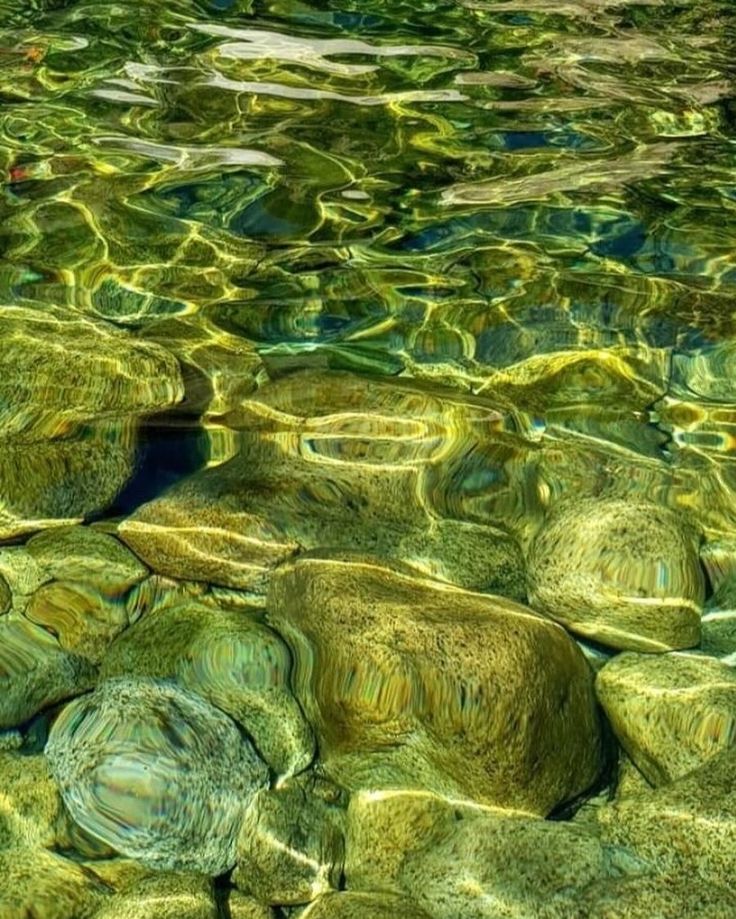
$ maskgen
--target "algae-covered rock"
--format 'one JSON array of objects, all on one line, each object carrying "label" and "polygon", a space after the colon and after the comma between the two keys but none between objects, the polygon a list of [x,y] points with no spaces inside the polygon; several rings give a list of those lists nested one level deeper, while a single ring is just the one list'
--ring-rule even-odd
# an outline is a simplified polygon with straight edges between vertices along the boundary
[{"label": "algae-covered rock", "polygon": [[286,638],[296,658],[295,691],[317,733],[320,756],[328,775],[351,789],[397,787],[421,788],[542,814],[587,789],[601,767],[601,738],[590,669],[574,643],[558,625],[506,599],[468,592],[366,559],[304,558],[283,566],[274,576],[268,601],[269,619]]},{"label": "algae-covered rock", "polygon": [[728,886],[728,880],[724,878],[721,885],[706,883],[696,878],[674,874],[611,879],[592,885],[569,905],[568,912],[558,919],[691,919],[724,919],[736,914],[736,895]]},{"label": "algae-covered rock", "polygon": [[108,898],[102,909],[96,914],[95,919],[217,919],[218,913],[211,880],[200,875],[180,873],[158,873],[153,876],[146,877]]},{"label": "algae-covered rock", "polygon": [[276,914],[271,907],[240,891],[234,889],[229,892],[227,903],[227,908],[230,919],[275,919]]},{"label": "algae-covered rock", "polygon": [[696,768],[716,754],[736,743],[736,670],[721,661],[698,654],[674,653],[661,656],[632,653],[619,654],[601,670],[596,679],[596,692],[619,740],[633,761],[651,783],[657,785],[672,781]]},{"label": "algae-covered rock", "polygon": [[490,403],[453,393],[440,395],[411,382],[364,380],[349,374],[307,373],[291,375],[257,391],[226,417],[227,423],[239,431],[238,454],[226,463],[202,471],[177,484],[160,497],[137,509],[121,526],[120,535],[155,571],[172,576],[192,578],[264,594],[271,570],[298,551],[327,547],[364,552],[414,563],[427,573],[476,589],[524,595],[524,567],[518,543],[509,533],[477,521],[462,521],[436,508],[447,506],[444,493],[457,489],[450,462],[485,437],[508,437],[509,417]]},{"label": "algae-covered rock", "polygon": [[0,916],[4,919],[25,919],[30,916],[42,919],[93,919],[109,894],[107,886],[90,871],[70,860],[40,848],[16,848],[0,852]]},{"label": "algae-covered rock", "polygon": [[700,618],[704,596],[704,582],[693,535],[674,512],[644,501],[608,499],[571,502],[554,512],[534,541],[529,558],[529,593],[531,606],[558,620],[575,633],[619,649],[657,651],[687,648],[699,644]]},{"label": "algae-covered rock", "polygon": [[454,919],[458,916],[494,917],[499,916],[529,919],[548,913],[563,916],[574,893],[609,874],[616,853],[607,851],[594,834],[577,826],[484,807],[468,802],[452,801],[424,792],[395,791],[354,794],[349,805],[345,877],[348,889],[385,890],[402,893],[436,919]]},{"label": "algae-covered rock", "polygon": [[156,344],[137,341],[105,322],[90,320],[70,311],[48,307],[44,311],[16,306],[11,309],[0,309],[0,338],[4,343],[0,359],[0,426],[4,438],[20,434],[44,437],[73,422],[151,412],[176,403],[182,398],[183,388],[178,363],[172,355]]},{"label": "algae-covered rock", "polygon": [[324,893],[339,887],[343,865],[345,812],[319,785],[308,779],[293,779],[272,789],[263,790],[254,797],[244,817],[238,844],[238,864],[233,876],[234,882],[263,902],[276,905],[288,905],[307,903]]},{"label": "algae-covered rock", "polygon": [[0,548],[0,593],[4,583],[6,587],[5,601],[6,605],[4,612],[12,610],[19,613],[23,613],[30,597],[42,584],[49,580],[49,576],[42,570],[25,546],[9,546]]},{"label": "algae-covered rock", "polygon": [[85,584],[54,581],[39,588],[29,600],[25,614],[28,619],[55,635],[63,649],[86,659],[95,664],[99,664],[112,640],[128,625],[127,611],[124,603],[101,594],[98,589]]},{"label": "algae-covered rock", "polygon": [[13,598],[12,592],[10,586],[4,576],[0,573],[0,615],[4,614],[10,610],[12,606]]},{"label": "algae-covered rock", "polygon": [[8,540],[54,526],[75,524],[110,505],[131,477],[135,468],[135,430],[128,418],[121,421],[105,421],[85,426],[62,438],[37,441],[31,445],[24,441],[4,440],[0,454],[0,540]]},{"label": "algae-covered rock", "polygon": [[44,629],[26,620],[8,617],[0,621],[0,729],[18,726],[49,705],[83,692],[93,684],[95,669],[86,659],[64,651],[55,637]]},{"label": "algae-covered rock", "polygon": [[299,919],[399,919],[433,919],[408,898],[394,894],[381,892],[370,893],[364,892],[345,891],[326,894],[320,897],[297,915]]},{"label": "algae-covered rock", "polygon": [[60,813],[61,801],[57,785],[52,777],[45,757],[38,755],[29,756],[13,752],[2,752],[0,756],[0,849],[7,847],[53,847],[56,837],[56,826]]},{"label": "algae-covered rock", "polygon": [[93,528],[83,526],[56,527],[33,537],[26,543],[26,549],[46,576],[62,581],[79,582],[110,596],[120,595],[147,576],[148,570],[132,552],[113,536]]},{"label": "algae-covered rock", "polygon": [[114,642],[103,661],[101,672],[102,678],[132,676],[175,679],[179,685],[198,694],[228,714],[247,730],[263,758],[279,773],[292,773],[305,769],[314,756],[314,737],[290,689],[292,662],[288,648],[272,629],[241,611],[223,609],[191,601],[168,608],[160,608],[142,617]]},{"label": "algae-covered rock", "polygon": [[213,876],[224,872],[234,865],[237,836],[244,809],[251,795],[267,782],[267,769],[228,717],[198,697],[170,684],[148,680],[108,680],[90,694],[67,705],[53,724],[45,750],[71,816],[86,830],[121,853],[154,868],[196,871]]},{"label": "algae-covered rock", "polygon": [[628,795],[599,810],[599,820],[604,841],[629,847],[661,873],[676,875],[717,885],[734,876],[736,869],[736,751],[732,748],[707,761],[704,765],[671,783],[659,788]]}]

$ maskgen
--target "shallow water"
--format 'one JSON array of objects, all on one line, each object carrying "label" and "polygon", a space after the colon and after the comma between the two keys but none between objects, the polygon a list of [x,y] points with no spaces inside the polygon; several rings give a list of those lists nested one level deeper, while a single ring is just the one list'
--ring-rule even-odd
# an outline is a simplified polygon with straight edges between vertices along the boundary
[{"label": "shallow water", "polygon": [[[267,908],[313,917],[599,917],[615,901],[628,917],[736,915],[728,890],[731,864],[710,855],[736,839],[729,751],[736,740],[736,90],[736,10],[731,0],[479,0],[167,1],[0,0],[0,552],[0,729],[8,777],[24,756],[43,772],[46,735],[63,804],[42,839],[26,828],[24,788],[0,803],[0,860],[30,865],[27,878],[0,879],[0,917],[163,916],[140,904],[187,895],[194,916],[268,916]],[[267,763],[274,804],[225,785],[187,801],[169,799],[199,756],[183,704],[179,733],[168,690],[149,681],[168,681],[239,726],[246,760]],[[66,702],[96,687],[108,709],[117,678],[137,679],[155,725],[76,724]],[[719,824],[718,838],[686,776],[712,762]],[[299,880],[262,840],[306,847]],[[227,838],[203,815],[222,798],[242,839]],[[457,800],[471,811],[462,840],[438,814]],[[197,869],[187,834],[201,834],[206,883],[166,872]],[[671,838],[627,815],[677,813]],[[492,818],[526,820],[513,855]],[[549,828],[590,832],[590,854]],[[533,858],[548,845],[560,851],[557,875]],[[592,870],[615,852],[626,850],[623,868]],[[366,854],[383,842],[405,867]],[[414,825],[431,840],[420,853],[411,846]],[[76,735],[99,738],[99,763]],[[694,844],[678,836],[689,820],[698,824]],[[191,788],[214,782],[206,768]]]}]

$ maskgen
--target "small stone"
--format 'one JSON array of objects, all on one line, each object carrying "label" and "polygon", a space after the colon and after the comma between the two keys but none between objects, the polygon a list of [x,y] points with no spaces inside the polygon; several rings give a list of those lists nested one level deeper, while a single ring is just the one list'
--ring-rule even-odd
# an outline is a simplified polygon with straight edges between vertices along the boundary
[{"label": "small stone", "polygon": [[33,537],[26,543],[26,549],[48,577],[63,581],[81,582],[88,587],[98,588],[100,592],[110,596],[120,595],[147,576],[148,570],[130,550],[112,536],[97,529],[81,526],[54,528]]},{"label": "small stone", "polygon": [[732,748],[707,761],[705,765],[662,787],[621,797],[598,812],[603,841],[629,848],[659,872],[719,885],[736,873],[736,750]]},{"label": "small stone", "polygon": [[5,578],[0,573],[0,616],[11,610],[13,598],[11,589]]},{"label": "small stone", "polygon": [[153,868],[196,871],[213,876],[228,871],[235,862],[237,835],[244,810],[251,796],[267,782],[267,770],[230,718],[198,697],[172,685],[151,680],[107,680],[92,693],[67,705],[52,726],[45,750],[68,810],[80,826],[119,852]]},{"label": "small stone", "polygon": [[55,637],[44,629],[26,620],[8,617],[0,621],[0,729],[19,726],[44,708],[71,696],[77,695],[90,688],[94,681],[95,671],[90,662],[81,657],[65,652]]},{"label": "small stone", "polygon": [[142,879],[109,898],[101,910],[96,914],[95,919],[217,919],[218,913],[211,880],[200,875],[179,873],[159,873]]},{"label": "small stone", "polygon": [[345,812],[316,793],[310,779],[292,779],[272,790],[263,790],[254,797],[245,815],[238,843],[238,864],[233,876],[235,883],[263,902],[275,905],[290,905],[307,903],[329,890],[338,888],[343,867]]},{"label": "small stone", "polygon": [[736,742],[736,670],[721,661],[698,654],[675,653],[663,655],[651,655],[628,652],[615,657],[599,672],[596,682],[597,695],[620,742],[635,764],[653,785],[661,785],[683,776]]},{"label": "small stone", "polygon": [[292,662],[288,648],[272,629],[243,612],[224,609],[192,601],[178,606],[159,609],[143,617],[120,636],[109,649],[101,668],[102,677],[142,676],[176,680],[178,684],[199,695],[228,714],[248,731],[261,755],[279,775],[292,774],[306,768],[314,756],[314,737],[290,689]]},{"label": "small stone", "polygon": [[592,674],[580,652],[562,628],[526,608],[503,598],[468,592],[371,559],[306,557],[284,565],[274,575],[268,600],[268,618],[289,643],[296,661],[294,684],[296,695],[317,734],[321,761],[328,777],[352,790],[379,788],[421,788],[450,796],[471,797],[479,802],[544,814],[590,787],[602,765],[600,726],[592,689]]},{"label": "small stone", "polygon": [[673,511],[642,501],[611,499],[585,500],[565,505],[554,512],[535,539],[529,558],[529,594],[531,606],[559,621],[575,633],[614,648],[647,651],[677,650],[698,645],[705,586],[694,538]]}]

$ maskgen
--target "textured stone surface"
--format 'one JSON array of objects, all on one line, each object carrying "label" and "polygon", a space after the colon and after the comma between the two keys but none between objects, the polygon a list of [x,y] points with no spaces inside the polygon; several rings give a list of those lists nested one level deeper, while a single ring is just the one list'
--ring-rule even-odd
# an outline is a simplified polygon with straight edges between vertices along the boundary
[{"label": "textured stone surface", "polygon": [[180,873],[163,873],[144,878],[108,898],[102,909],[96,914],[95,919],[217,919],[218,914],[211,879],[197,875]]},{"label": "textured stone surface", "polygon": [[433,919],[409,899],[391,893],[381,893],[347,892],[324,894],[297,915],[299,919],[399,919]]},{"label": "textured stone surface", "polygon": [[60,812],[61,801],[57,785],[50,773],[46,758],[40,755],[27,756],[14,752],[0,753],[0,849],[13,846],[22,847],[52,847],[56,838],[56,828]]},{"label": "textured stone surface", "polygon": [[90,527],[71,526],[54,528],[33,537],[26,543],[26,549],[46,576],[63,581],[82,582],[85,586],[99,589],[102,593],[112,596],[120,595],[147,576],[148,570],[131,551],[111,535]]},{"label": "textured stone surface", "polygon": [[109,894],[109,888],[91,872],[70,860],[40,848],[18,848],[0,852],[0,916],[4,919],[25,919],[31,917],[42,919],[93,919]]},{"label": "textured stone surface", "polygon": [[630,847],[658,871],[719,885],[734,876],[736,869],[736,750],[731,749],[709,760],[704,766],[661,788],[627,795],[599,811],[599,819],[604,840]]},{"label": "textured stone surface", "polygon": [[227,908],[229,912],[229,919],[275,919],[275,912],[271,907],[258,901],[252,897],[237,890],[230,890],[227,901]]},{"label": "textured stone surface", "polygon": [[618,649],[654,651],[688,648],[698,644],[705,587],[694,537],[674,512],[644,501],[606,500],[571,501],[552,514],[534,541],[529,558],[529,594],[531,606],[557,619],[574,632]]},{"label": "textured stone surface", "polygon": [[69,812],[82,827],[121,853],[156,868],[199,871],[213,876],[224,872],[234,865],[237,834],[244,809],[251,795],[266,783],[268,771],[228,717],[198,697],[168,684],[149,680],[108,680],[92,693],[66,706],[52,727],[45,750]]},{"label": "textured stone surface", "polygon": [[736,914],[736,895],[729,887],[729,879],[724,878],[721,885],[709,884],[689,876],[673,875],[668,876],[657,875],[632,878],[614,879],[595,884],[569,904],[568,912],[558,919],[691,919],[725,919]]},{"label": "textured stone surface", "polygon": [[18,726],[49,705],[85,691],[92,685],[96,673],[88,660],[64,651],[55,637],[44,629],[26,620],[7,617],[0,621],[0,729]]},{"label": "textured stone surface", "polygon": [[736,743],[736,670],[720,661],[693,653],[675,653],[663,655],[625,653],[615,657],[599,673],[596,682],[596,692],[619,740],[636,765],[652,784],[659,785],[673,780],[698,767],[712,756]]},{"label": "textured stone surface", "polygon": [[21,614],[25,609],[29,598],[43,583],[49,580],[49,576],[41,569],[33,557],[27,550],[25,546],[10,546],[0,548],[0,575],[7,587],[10,599],[5,611],[12,610]]},{"label": "textured stone surface", "polygon": [[290,689],[292,662],[288,648],[273,630],[240,610],[221,609],[192,601],[170,608],[160,608],[145,615],[118,638],[107,653],[101,669],[102,677],[141,676],[176,679],[179,684],[220,708],[245,727],[263,757],[278,774],[294,773],[306,768],[314,754],[314,737]]},{"label": "textured stone surface", "polygon": [[575,644],[559,626],[523,607],[501,598],[470,593],[377,564],[373,560],[306,558],[283,566],[274,577],[268,603],[269,619],[286,638],[295,654],[295,691],[308,717],[317,730],[321,761],[330,775],[350,788],[412,787],[474,798],[478,801],[545,814],[555,806],[588,788],[601,767],[601,743],[590,669]]},{"label": "textured stone surface", "polygon": [[593,833],[578,826],[481,807],[468,802],[451,801],[428,793],[402,792],[366,792],[352,796],[348,811],[348,830],[345,877],[348,889],[389,890],[404,894],[437,919],[453,919],[457,916],[510,917],[529,919],[544,914],[564,916],[572,898],[589,884],[606,877],[611,870],[623,871],[632,860],[623,853],[603,847]]},{"label": "textured stone surface", "polygon": [[308,903],[321,894],[338,888],[343,867],[345,811],[332,799],[336,797],[328,785],[321,785],[308,778],[293,779],[277,788],[261,791],[254,798],[245,815],[238,842],[238,864],[233,876],[234,881],[261,901],[276,905]]}]

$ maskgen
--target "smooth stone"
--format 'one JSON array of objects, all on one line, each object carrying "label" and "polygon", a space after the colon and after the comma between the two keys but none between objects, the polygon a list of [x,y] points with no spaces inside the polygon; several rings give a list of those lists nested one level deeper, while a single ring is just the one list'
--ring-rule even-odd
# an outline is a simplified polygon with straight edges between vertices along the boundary
[{"label": "smooth stone", "polygon": [[3,919],[25,919],[31,917],[42,919],[96,919],[98,909],[103,905],[109,893],[107,886],[91,872],[70,860],[40,848],[13,848],[6,851],[0,851],[0,914]]},{"label": "smooth stone", "polygon": [[615,499],[585,500],[568,502],[551,515],[532,545],[529,561],[529,596],[531,606],[559,621],[575,633],[616,649],[647,651],[667,651],[697,646],[705,587],[694,537],[675,512],[644,501]]},{"label": "smooth stone", "polygon": [[599,673],[596,680],[596,692],[620,743],[650,783],[656,786],[670,782],[700,766],[716,754],[736,743],[736,670],[721,661],[699,654],[676,653],[655,655],[627,652],[614,657]]},{"label": "smooth stone", "polygon": [[85,658],[95,665],[99,664],[113,639],[128,626],[128,619],[124,603],[101,594],[97,588],[81,583],[66,583],[62,581],[54,581],[39,588],[28,601],[25,614],[28,619],[55,635],[64,650]]},{"label": "smooth stone", "polygon": [[308,903],[320,895],[339,888],[344,859],[345,810],[339,804],[339,795],[324,783],[315,783],[311,777],[300,778],[257,793],[250,804],[243,820],[238,845],[238,863],[232,878],[235,883],[264,903],[276,905],[291,905]]},{"label": "smooth stone", "polygon": [[183,396],[183,386],[178,363],[170,353],[156,344],[138,341],[108,323],[84,318],[72,311],[51,307],[39,310],[16,306],[0,310],[0,336],[4,343],[0,363],[0,423],[4,440],[18,434],[46,437],[74,422],[147,413],[176,404]]},{"label": "smooth stone", "polygon": [[322,895],[302,911],[296,914],[297,919],[399,919],[433,919],[408,898],[389,893],[379,892],[373,893],[346,891]]},{"label": "smooth stone", "polygon": [[95,919],[217,919],[218,913],[211,879],[200,875],[180,873],[161,873],[142,879],[109,898],[101,910],[96,914]]},{"label": "smooth stone", "polygon": [[733,382],[736,371],[736,344],[731,340],[725,340],[696,351],[684,353],[674,353],[672,359],[672,376],[670,384],[670,394],[691,400],[694,395],[698,401],[721,403],[733,403],[736,398],[736,387]]},{"label": "smooth stone", "polygon": [[14,752],[2,752],[0,756],[0,849],[13,846],[22,847],[53,847],[57,837],[57,824],[60,815],[61,803],[58,787],[51,775],[46,759],[41,755],[24,755]]},{"label": "smooth stone", "polygon": [[76,524],[91,515],[105,510],[114,500],[134,473],[136,462],[136,433],[129,417],[116,421],[109,420],[84,426],[62,438],[28,443],[11,440],[3,441],[0,453],[0,541],[14,539],[52,527]]},{"label": "smooth stone", "polygon": [[152,574],[143,581],[134,586],[126,597],[125,603],[127,616],[130,623],[135,623],[143,616],[156,611],[174,606],[178,606],[198,598],[203,599],[208,590],[208,586],[202,582],[192,581],[181,581],[156,574]]},{"label": "smooth stone", "polygon": [[130,550],[114,537],[97,529],[81,526],[54,528],[32,537],[26,544],[26,549],[47,576],[62,581],[76,581],[110,596],[118,596],[148,576],[148,570]]},{"label": "smooth stone", "polygon": [[292,774],[306,768],[314,757],[314,737],[290,689],[292,662],[288,648],[272,629],[243,612],[208,606],[198,600],[168,608],[161,608],[142,617],[111,645],[101,667],[101,677],[150,677],[175,680],[179,685],[197,694],[229,715],[247,730],[260,754],[278,774]]},{"label": "smooth stone", "polygon": [[554,907],[554,915],[564,916],[571,898],[591,883],[625,868],[627,860],[613,849],[602,846],[595,834],[571,823],[550,821],[416,791],[375,792],[354,794],[348,807],[348,830],[345,874],[347,889],[386,890],[404,894],[435,919],[454,919],[459,916],[535,919]]},{"label": "smooth stone", "polygon": [[0,620],[0,728],[18,727],[41,710],[68,697],[80,694],[93,686],[95,670],[88,660],[64,651],[55,637],[44,629],[24,619],[13,619],[8,616]]},{"label": "smooth stone", "polygon": [[705,765],[662,787],[621,797],[598,812],[603,841],[630,848],[662,874],[672,874],[719,885],[736,873],[736,751],[732,748],[707,761]]},{"label": "smooth stone", "polygon": [[329,777],[353,790],[390,787],[420,788],[543,815],[591,786],[602,765],[600,722],[592,686],[592,673],[577,647],[561,627],[528,609],[504,598],[468,592],[366,559],[304,558],[282,566],[273,577],[268,603],[269,619],[290,645],[296,662],[294,681],[296,695],[317,733],[321,761]]},{"label": "smooth stone", "polygon": [[52,726],[45,751],[67,808],[78,825],[116,850],[152,868],[195,871],[214,876],[227,871],[234,865],[238,830],[249,798],[268,781],[267,769],[227,716],[197,696],[166,683],[141,679],[107,680],[92,693],[67,705]]}]

